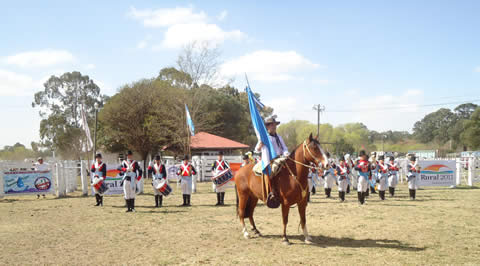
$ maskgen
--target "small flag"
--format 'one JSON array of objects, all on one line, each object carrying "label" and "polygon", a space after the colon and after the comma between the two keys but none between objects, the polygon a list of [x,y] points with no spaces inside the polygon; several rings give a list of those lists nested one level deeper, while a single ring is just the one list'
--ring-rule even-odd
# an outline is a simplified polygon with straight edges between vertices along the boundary
[{"label": "small flag", "polygon": [[84,105],[81,106],[82,125],[82,126],[87,138],[87,146],[90,151],[93,147],[93,143],[90,132],[88,124],[84,107]]},{"label": "small flag", "polygon": [[194,125],[189,112],[187,105],[185,103],[186,115],[186,122],[189,128],[191,136],[194,136],[195,135],[194,131],[195,131]]}]

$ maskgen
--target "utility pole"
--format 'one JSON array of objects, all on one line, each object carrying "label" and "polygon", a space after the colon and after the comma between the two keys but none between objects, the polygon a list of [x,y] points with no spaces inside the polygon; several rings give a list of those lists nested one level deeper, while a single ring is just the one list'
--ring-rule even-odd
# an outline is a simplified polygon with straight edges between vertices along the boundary
[{"label": "utility pole", "polygon": [[325,110],[325,106],[323,106],[319,104],[315,105],[314,104],[313,110],[316,110],[317,112],[317,136],[319,137],[320,122],[320,118],[321,112],[323,112]]}]

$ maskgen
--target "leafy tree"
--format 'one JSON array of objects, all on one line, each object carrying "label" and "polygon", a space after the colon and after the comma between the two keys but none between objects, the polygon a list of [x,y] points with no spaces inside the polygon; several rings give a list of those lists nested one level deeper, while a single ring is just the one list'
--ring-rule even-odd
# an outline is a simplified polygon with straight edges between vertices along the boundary
[{"label": "leafy tree", "polygon": [[67,72],[59,77],[55,76],[51,76],[45,84],[43,90],[35,93],[32,107],[37,107],[40,109],[39,113],[42,119],[40,125],[40,135],[43,146],[48,146],[49,149],[57,151],[61,155],[66,158],[80,158],[82,153],[86,151],[86,136],[82,133],[81,124],[81,110],[85,110],[87,121],[93,122],[93,118],[95,110],[95,105],[101,106],[104,100],[104,96],[100,94],[100,88],[87,75],[83,75],[79,72]]},{"label": "leafy tree", "polygon": [[471,103],[466,103],[458,106],[454,109],[454,112],[459,119],[470,119],[471,116],[478,106],[478,105]]},{"label": "leafy tree", "polygon": [[448,141],[450,137],[448,133],[450,127],[453,126],[456,121],[455,114],[449,109],[445,108],[441,108],[435,112],[429,114],[425,116],[422,120],[415,123],[413,129],[415,137],[423,143],[427,143],[431,141],[435,141],[439,144],[443,144]]},{"label": "leafy tree", "polygon": [[471,116],[471,119],[465,122],[465,129],[463,133],[461,133],[461,138],[464,143],[471,149],[479,149],[480,147],[480,109],[478,106],[477,108],[473,113]]}]

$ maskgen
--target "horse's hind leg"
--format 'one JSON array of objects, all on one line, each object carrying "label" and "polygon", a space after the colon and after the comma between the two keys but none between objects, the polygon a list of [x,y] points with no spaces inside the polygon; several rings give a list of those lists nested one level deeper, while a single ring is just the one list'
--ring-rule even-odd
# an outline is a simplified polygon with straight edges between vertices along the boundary
[{"label": "horse's hind leg", "polygon": [[250,223],[252,227],[252,231],[258,236],[262,236],[258,229],[256,227],[255,222],[253,216],[253,212],[258,202],[258,198],[257,200],[253,200],[252,205],[252,209],[251,214],[249,218]]},{"label": "horse's hind leg", "polygon": [[283,237],[282,241],[285,245],[289,245],[290,243],[288,239],[286,234],[286,230],[288,222],[288,217],[290,208],[291,207],[285,204],[282,204],[282,209],[283,227]]},{"label": "horse's hind leg", "polygon": [[306,208],[307,204],[305,200],[304,202],[298,204],[298,207],[300,219],[300,224],[301,224],[305,239],[305,243],[310,244],[312,243],[311,237],[309,236],[306,223]]}]

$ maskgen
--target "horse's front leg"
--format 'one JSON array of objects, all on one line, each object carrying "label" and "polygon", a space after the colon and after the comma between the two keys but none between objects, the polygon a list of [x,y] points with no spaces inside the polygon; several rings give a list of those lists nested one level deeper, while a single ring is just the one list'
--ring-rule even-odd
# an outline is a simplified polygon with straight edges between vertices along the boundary
[{"label": "horse's front leg", "polygon": [[243,215],[241,218],[240,216],[240,222],[242,226],[243,229],[242,230],[243,235],[245,239],[249,239],[249,234],[246,227]]},{"label": "horse's front leg", "polygon": [[283,238],[282,240],[283,244],[288,245],[290,245],[290,243],[288,239],[286,234],[286,230],[288,222],[288,217],[290,208],[291,207],[285,204],[282,204],[282,209],[283,227]]},{"label": "horse's front leg", "polygon": [[306,209],[307,203],[305,200],[298,204],[299,215],[300,217],[300,222],[304,235],[306,244],[311,244],[312,242],[312,240],[308,233],[306,222]]}]

